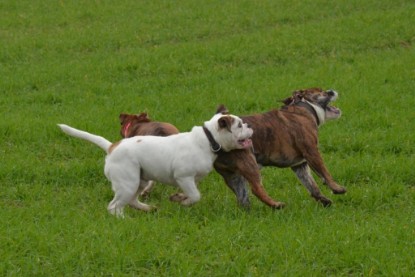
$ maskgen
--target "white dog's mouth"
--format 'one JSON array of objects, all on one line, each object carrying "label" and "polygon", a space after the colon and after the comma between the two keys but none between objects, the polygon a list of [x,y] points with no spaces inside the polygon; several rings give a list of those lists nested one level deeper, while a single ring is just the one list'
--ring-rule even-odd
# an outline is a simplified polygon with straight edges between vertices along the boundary
[{"label": "white dog's mouth", "polygon": [[242,149],[244,149],[252,147],[252,140],[249,138],[245,139],[238,140],[238,144],[240,145]]}]

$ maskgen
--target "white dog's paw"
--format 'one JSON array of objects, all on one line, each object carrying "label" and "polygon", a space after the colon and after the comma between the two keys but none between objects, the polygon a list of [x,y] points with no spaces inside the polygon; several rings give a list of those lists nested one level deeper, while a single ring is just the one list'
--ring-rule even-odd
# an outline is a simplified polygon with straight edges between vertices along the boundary
[{"label": "white dog's paw", "polygon": [[182,202],[188,198],[185,194],[181,193],[178,193],[171,195],[169,199],[171,200],[169,201],[176,202]]},{"label": "white dog's paw", "polygon": [[190,199],[191,198],[188,198],[184,199],[182,202],[181,200],[181,205],[185,206],[189,206],[195,203],[195,201]]},{"label": "white dog's paw", "polygon": [[108,211],[110,214],[116,216],[118,218],[123,218],[121,219],[125,218],[123,208],[109,208]]},{"label": "white dog's paw", "polygon": [[145,211],[145,212],[149,212],[158,209],[154,206],[149,205],[138,201],[139,200],[134,199],[129,203],[130,207],[131,207],[135,209]]}]

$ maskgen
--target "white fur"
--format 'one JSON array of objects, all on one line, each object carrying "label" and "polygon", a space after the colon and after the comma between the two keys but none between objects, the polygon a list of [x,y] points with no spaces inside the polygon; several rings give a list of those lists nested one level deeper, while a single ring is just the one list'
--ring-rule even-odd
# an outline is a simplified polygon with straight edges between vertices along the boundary
[{"label": "white fur", "polygon": [[[213,163],[217,155],[211,151],[209,142],[202,127],[194,127],[190,132],[173,135],[167,137],[149,136],[138,136],[124,139],[117,144],[113,144],[104,138],[61,124],[57,124],[65,133],[72,136],[87,140],[99,146],[107,152],[105,164],[105,175],[111,182],[115,195],[108,207],[109,212],[118,216],[123,216],[124,206],[128,204],[137,209],[148,211],[153,208],[137,200],[137,196],[145,187],[149,180],[154,180],[163,183],[177,186],[182,189],[186,197],[180,203],[184,205],[190,205],[200,200],[200,193],[195,185],[212,170]],[[248,128],[246,124],[242,124],[242,120],[236,116],[217,114],[210,120],[205,122],[205,126],[225,151],[247,147],[242,147],[238,140],[246,139],[252,136],[252,129]],[[231,132],[225,128],[219,128],[218,120],[225,116],[233,117],[234,121],[231,127]]]},{"label": "white fur", "polygon": [[312,106],[315,111],[319,121],[319,125],[321,125],[325,123],[326,117],[326,113],[324,109],[320,106],[312,103],[308,101],[305,101],[311,106]]}]

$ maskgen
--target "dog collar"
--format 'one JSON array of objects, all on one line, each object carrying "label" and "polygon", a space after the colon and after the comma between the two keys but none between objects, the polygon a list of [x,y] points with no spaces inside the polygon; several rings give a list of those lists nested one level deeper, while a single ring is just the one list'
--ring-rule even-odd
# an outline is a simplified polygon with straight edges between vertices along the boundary
[{"label": "dog collar", "polygon": [[211,150],[212,152],[217,153],[222,150],[222,149],[221,145],[217,143],[213,137],[213,136],[209,130],[204,126],[203,125],[203,130],[209,141]]},{"label": "dog collar", "polygon": [[316,120],[317,126],[319,126],[323,124],[325,120],[324,115],[324,110],[320,107],[306,100],[303,100],[299,102],[296,104],[304,107],[310,111],[314,116]]},{"label": "dog collar", "polygon": [[319,126],[323,124],[324,124],[325,120],[325,114],[324,109],[319,106],[316,105],[308,101],[305,102],[310,105],[312,108],[314,110],[317,121],[317,125]]},{"label": "dog collar", "polygon": [[130,122],[126,124],[126,125],[123,129],[123,133],[124,137],[127,137],[127,132],[132,123]]}]

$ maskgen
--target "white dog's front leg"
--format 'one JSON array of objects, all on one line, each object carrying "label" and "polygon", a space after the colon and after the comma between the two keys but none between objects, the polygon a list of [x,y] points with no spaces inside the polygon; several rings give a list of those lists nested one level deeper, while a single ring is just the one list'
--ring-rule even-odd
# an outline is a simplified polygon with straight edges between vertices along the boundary
[{"label": "white dog's front leg", "polygon": [[119,218],[124,218],[124,208],[123,206],[121,207],[117,205],[117,201],[115,198],[109,203],[108,208],[108,210],[110,214],[114,215]]},{"label": "white dog's front leg", "polygon": [[189,177],[187,178],[180,178],[176,180],[179,186],[183,191],[186,196],[186,198],[181,201],[181,204],[187,206],[191,205],[199,201],[201,197],[199,190],[197,188],[195,181],[193,177]]}]

